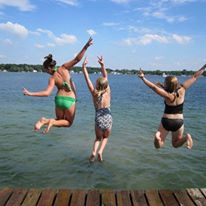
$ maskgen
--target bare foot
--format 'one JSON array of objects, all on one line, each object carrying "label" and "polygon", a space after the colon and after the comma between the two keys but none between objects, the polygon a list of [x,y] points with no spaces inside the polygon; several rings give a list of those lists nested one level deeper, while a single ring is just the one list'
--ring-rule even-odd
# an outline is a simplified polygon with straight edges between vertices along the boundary
[{"label": "bare foot", "polygon": [[95,161],[95,155],[91,154],[91,156],[89,158],[89,162],[91,163]]},{"label": "bare foot", "polygon": [[44,134],[48,133],[51,127],[52,127],[55,120],[53,119],[49,119],[47,128],[43,131],[43,135]]},{"label": "bare foot", "polygon": [[187,149],[191,149],[193,145],[193,141],[191,135],[189,133],[186,135],[187,141],[186,143]]},{"label": "bare foot", "polygon": [[98,160],[99,162],[103,162],[102,154],[98,153]]},{"label": "bare foot", "polygon": [[43,125],[47,123],[47,119],[43,117],[38,121],[37,121],[34,127],[34,131],[39,131]]}]

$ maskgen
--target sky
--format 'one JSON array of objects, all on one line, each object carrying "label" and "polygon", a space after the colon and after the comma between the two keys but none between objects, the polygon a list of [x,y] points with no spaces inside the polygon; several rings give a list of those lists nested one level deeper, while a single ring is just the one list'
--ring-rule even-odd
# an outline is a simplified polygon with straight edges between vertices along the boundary
[{"label": "sky", "polygon": [[[31,64],[42,64],[44,56],[51,53],[59,66],[72,58],[79,52],[91,35],[93,39],[93,45],[87,50],[86,55],[89,60],[89,66],[93,67],[98,66],[97,57],[103,55],[106,67],[112,69],[137,69],[141,68],[147,70],[196,70],[206,63],[206,29],[205,18],[206,0],[0,0],[0,63]],[[76,66],[81,66],[81,62]]]}]

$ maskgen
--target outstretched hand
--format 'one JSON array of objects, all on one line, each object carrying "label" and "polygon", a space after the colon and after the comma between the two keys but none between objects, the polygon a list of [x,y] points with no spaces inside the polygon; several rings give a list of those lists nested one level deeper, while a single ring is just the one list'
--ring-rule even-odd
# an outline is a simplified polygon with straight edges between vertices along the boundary
[{"label": "outstretched hand", "polygon": [[86,66],[88,63],[88,59],[89,58],[85,57],[83,62],[82,65],[82,66]]},{"label": "outstretched hand", "polygon": [[205,66],[204,64],[200,70],[205,70],[206,68],[206,63]]},{"label": "outstretched hand", "polygon": [[22,93],[27,96],[30,96],[31,93],[25,88],[24,87]]},{"label": "outstretched hand", "polygon": [[137,74],[139,78],[143,79],[144,77],[144,73],[142,69],[140,67],[140,69]]},{"label": "outstretched hand", "polygon": [[99,56],[101,57],[97,56],[98,60],[98,62],[100,65],[104,65],[104,63],[103,56]]},{"label": "outstretched hand", "polygon": [[92,45],[93,43],[93,39],[90,37],[85,46],[88,47]]}]

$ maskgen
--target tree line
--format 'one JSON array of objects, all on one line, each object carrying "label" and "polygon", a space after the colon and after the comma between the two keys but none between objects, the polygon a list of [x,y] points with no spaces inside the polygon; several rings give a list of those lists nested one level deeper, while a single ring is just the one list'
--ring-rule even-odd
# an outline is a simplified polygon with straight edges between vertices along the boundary
[{"label": "tree line", "polygon": [[[32,71],[42,72],[43,66],[41,65],[37,65],[19,64],[0,64],[0,71],[17,72],[34,72]],[[144,71],[147,76],[147,74],[154,75],[164,75],[162,74],[169,75],[176,75],[174,76],[183,75],[191,75],[195,72],[191,70],[187,70],[183,69],[185,70],[164,71],[162,70],[146,70]],[[107,68],[108,73],[123,74],[133,75],[138,73],[136,72],[139,70],[119,69],[113,70],[109,68]],[[98,73],[100,72],[100,68],[96,67],[88,67],[88,72],[91,73]],[[76,66],[71,69],[76,73],[78,73],[82,71],[82,68],[77,66]],[[206,72],[204,72],[203,75],[206,76]]]}]

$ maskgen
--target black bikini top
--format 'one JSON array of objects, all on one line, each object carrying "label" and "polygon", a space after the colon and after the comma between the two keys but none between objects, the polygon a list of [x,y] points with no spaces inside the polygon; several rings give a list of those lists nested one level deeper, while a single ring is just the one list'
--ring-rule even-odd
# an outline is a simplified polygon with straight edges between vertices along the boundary
[{"label": "black bikini top", "polygon": [[167,114],[182,114],[183,112],[183,108],[184,102],[181,104],[173,106],[165,104],[167,103],[165,102],[164,101],[165,105],[165,108],[164,113]]},{"label": "black bikini top", "polygon": [[[167,114],[181,114],[183,113],[183,109],[184,101],[182,104],[176,105],[170,105],[166,104],[166,100],[164,103],[165,103],[165,108],[164,113]],[[177,88],[174,92],[176,95],[176,97],[180,97],[179,96],[178,90],[183,86],[181,83],[181,87]],[[175,99],[174,100],[175,102]]]}]

